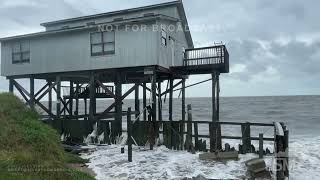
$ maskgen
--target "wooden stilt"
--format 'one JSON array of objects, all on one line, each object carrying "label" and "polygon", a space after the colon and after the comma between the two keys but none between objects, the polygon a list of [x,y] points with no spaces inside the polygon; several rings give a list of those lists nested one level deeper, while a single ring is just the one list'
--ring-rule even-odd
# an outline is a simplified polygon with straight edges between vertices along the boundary
[{"label": "wooden stilt", "polygon": [[128,138],[127,142],[128,146],[128,161],[131,162],[132,162],[132,128],[131,113],[131,108],[128,108],[127,115],[127,132],[128,132],[127,134]]},{"label": "wooden stilt", "polygon": [[216,73],[214,73],[216,72],[212,73],[212,122],[216,122],[217,121],[216,116]]},{"label": "wooden stilt", "polygon": [[173,132],[172,130],[173,124],[172,125],[173,120],[173,87],[174,89],[173,84],[174,79],[172,78],[170,78],[169,97],[169,113],[170,129],[171,139],[170,144],[171,142],[170,147],[171,150],[173,145],[172,142],[173,144]]},{"label": "wooden stilt", "polygon": [[[53,113],[52,112],[52,91],[51,88],[48,92],[48,108],[49,112]],[[49,87],[53,86],[52,85],[52,82],[48,81]]]},{"label": "wooden stilt", "polygon": [[263,142],[263,135],[261,132],[259,135],[259,158],[263,158],[264,153]]},{"label": "wooden stilt", "polygon": [[144,108],[143,115],[143,120],[146,121],[147,119],[147,112],[145,108],[146,108],[147,101],[146,98],[146,83],[143,83],[143,110]]},{"label": "wooden stilt", "polygon": [[30,79],[30,99],[29,103],[31,107],[31,109],[35,110],[35,92],[34,79],[32,76]]},{"label": "wooden stilt", "polygon": [[74,84],[71,80],[70,82],[70,87],[69,94],[70,92],[70,97],[69,102],[70,100],[69,106],[70,114],[68,115],[72,116],[73,114],[73,105],[74,91],[74,87],[73,89]]},{"label": "wooden stilt", "polygon": [[60,115],[61,107],[61,100],[60,102],[61,94],[61,80],[60,76],[57,76],[56,79],[57,86],[57,90],[56,94],[57,94],[56,111],[56,114],[58,119],[60,119],[61,113]]},{"label": "wooden stilt", "polygon": [[[135,84],[135,110],[136,112],[135,117],[138,122],[140,120],[139,115],[140,117],[140,107],[139,92],[139,84]],[[136,113],[139,112],[139,114]]]},{"label": "wooden stilt", "polygon": [[181,88],[182,94],[182,98],[181,96],[182,102],[182,122],[180,126],[180,135],[181,141],[180,139],[181,145],[181,150],[183,150],[184,139],[185,123],[185,117],[186,113],[185,104],[185,79],[183,79],[182,86],[182,90]]},{"label": "wooden stilt", "polygon": [[157,115],[157,74],[155,70],[153,73],[151,85],[152,95],[152,111],[151,109],[152,117],[152,130],[151,134],[152,142],[149,143],[153,145],[155,144],[155,140],[158,136],[158,131],[156,127]]},{"label": "wooden stilt", "polygon": [[[75,101],[76,105],[75,110],[75,115],[77,115],[78,117],[79,113],[79,99],[80,87],[78,83],[76,84]],[[94,93],[95,91],[95,83],[94,85]],[[94,112],[96,111],[94,110],[93,110]],[[94,100],[95,102],[95,97]],[[94,107],[95,109],[95,104]]]},{"label": "wooden stilt", "polygon": [[9,82],[9,92],[12,93],[14,92],[14,88],[13,81],[10,77]]},{"label": "wooden stilt", "polygon": [[246,123],[241,125],[242,137],[242,150],[244,154],[249,153],[251,153],[251,136],[250,123]]},{"label": "wooden stilt", "polygon": [[87,112],[87,98],[84,98],[84,111],[86,117],[88,113]]},{"label": "wooden stilt", "polygon": [[159,80],[158,85],[158,117],[159,121],[160,121],[164,120],[162,118],[162,106],[161,91],[161,83]]},{"label": "wooden stilt", "polygon": [[174,79],[170,78],[169,94],[169,121],[173,121],[173,83]]},{"label": "wooden stilt", "polygon": [[157,75],[155,71],[154,72],[154,73],[152,77],[152,82],[151,87],[152,85],[151,89],[152,87],[152,98],[151,96],[152,100],[152,121],[156,121],[157,115],[156,110],[157,112],[157,83],[156,85],[157,79]]},{"label": "wooden stilt", "polygon": [[91,123],[92,126],[95,120],[95,108],[96,104],[95,99],[95,79],[93,71],[90,75],[89,90],[89,96],[90,100],[89,109],[89,120]]},{"label": "wooden stilt", "polygon": [[122,99],[121,101],[122,93],[122,88],[121,77],[121,73],[118,72],[117,75],[115,83],[115,97],[116,95],[115,104],[115,113],[116,111],[115,120],[115,128],[112,129],[115,131],[113,135],[116,136],[117,136],[121,135],[122,131]]},{"label": "wooden stilt", "polygon": [[190,104],[187,106],[188,112],[188,117],[187,130],[186,145],[185,149],[190,152],[192,149],[192,108]]}]

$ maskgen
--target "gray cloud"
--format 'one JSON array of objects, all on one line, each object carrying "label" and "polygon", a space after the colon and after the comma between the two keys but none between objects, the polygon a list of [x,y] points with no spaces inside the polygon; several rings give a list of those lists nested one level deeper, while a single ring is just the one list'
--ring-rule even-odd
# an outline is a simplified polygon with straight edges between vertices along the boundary
[{"label": "gray cloud", "polygon": [[[319,94],[320,86],[317,82],[320,78],[320,73],[318,69],[320,65],[320,55],[319,51],[320,45],[320,24],[316,23],[320,17],[319,7],[320,1],[314,0],[307,1],[291,0],[272,1],[266,0],[245,0],[241,1],[235,0],[184,0],[187,15],[192,31],[193,38],[197,46],[209,45],[222,41],[226,43],[230,53],[231,73],[227,75],[222,75],[222,95],[264,95],[287,94]],[[107,1],[95,0],[88,1],[66,0],[24,0],[16,1],[2,0],[0,4],[0,36],[5,36],[38,31],[44,29],[38,25],[43,22],[122,9],[129,8],[168,1],[156,0],[151,2],[146,0],[124,0],[120,1],[112,0]],[[203,90],[201,96],[210,96],[209,82],[189,90],[188,96],[197,96],[199,88]],[[209,77],[208,76],[190,77],[189,84]],[[7,90],[7,84],[1,78],[0,83],[0,90]]]}]

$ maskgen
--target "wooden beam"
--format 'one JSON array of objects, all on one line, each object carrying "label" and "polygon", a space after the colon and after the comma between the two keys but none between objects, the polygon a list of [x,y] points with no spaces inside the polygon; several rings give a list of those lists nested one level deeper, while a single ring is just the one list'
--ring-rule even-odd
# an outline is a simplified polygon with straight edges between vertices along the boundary
[{"label": "wooden beam", "polygon": [[19,88],[26,96],[30,97],[30,93],[21,86],[18,82],[13,79],[14,80],[12,80],[16,88]]},{"label": "wooden beam", "polygon": [[55,88],[53,87],[57,85],[57,82],[53,82],[55,83],[50,83],[49,87],[48,88],[45,92],[42,93],[42,95],[39,95],[41,96],[37,98],[37,101],[40,101],[46,94],[50,92],[51,93],[53,88]]},{"label": "wooden beam", "polygon": [[[171,86],[171,87],[161,94],[161,96],[165,95],[166,94],[171,92],[169,91],[173,91],[173,89],[180,85],[181,83],[182,85],[182,80],[180,81],[174,85]],[[172,81],[172,83],[173,83],[173,82]]]}]

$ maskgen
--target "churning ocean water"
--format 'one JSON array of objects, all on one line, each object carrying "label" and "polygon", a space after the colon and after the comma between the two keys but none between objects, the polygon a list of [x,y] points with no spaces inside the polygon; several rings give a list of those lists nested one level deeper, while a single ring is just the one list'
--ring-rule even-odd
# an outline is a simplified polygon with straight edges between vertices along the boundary
[{"label": "churning ocean water", "polygon": [[[222,97],[220,104],[220,121],[247,122],[261,122],[265,123],[280,122],[284,122],[290,132],[289,136],[290,174],[290,179],[316,179],[320,177],[320,96],[280,96],[276,97]],[[245,172],[243,165],[234,164],[230,163],[226,164],[204,165],[199,162],[196,156],[188,155],[183,152],[176,154],[176,152],[167,152],[161,148],[157,150],[151,155],[150,152],[134,153],[133,157],[141,163],[126,166],[117,160],[112,161],[112,157],[116,157],[121,160],[119,153],[113,153],[112,148],[102,149],[87,157],[91,159],[92,163],[88,166],[94,168],[99,178],[111,177],[103,175],[114,173],[115,177],[130,177],[153,178],[163,177],[170,178],[177,178],[189,175],[191,177],[200,174],[204,175],[210,178],[238,178]],[[211,120],[211,98],[186,98],[186,104],[192,104],[193,121]],[[222,135],[240,135],[240,127],[236,126],[222,126]],[[273,130],[269,128],[252,128],[252,136],[258,136],[259,133],[264,133],[265,138],[273,136]],[[174,99],[174,120],[181,120],[181,99]],[[153,167],[157,169],[158,175],[150,176],[150,173],[145,173],[145,176],[132,176],[133,172],[139,172],[139,166],[142,174],[148,167]],[[97,105],[98,112],[102,111],[112,102],[98,101]],[[168,102],[163,103],[163,119],[168,120]],[[134,100],[126,100],[123,105],[124,110],[128,107],[134,107]],[[200,130],[199,134],[208,134],[208,127],[203,126],[199,128]],[[159,157],[159,159],[153,161],[149,159],[144,160],[142,159],[152,156]],[[240,144],[236,140],[233,145]],[[110,165],[111,161],[115,164]],[[161,163],[158,166],[156,162]],[[161,169],[164,164],[167,165]],[[119,168],[116,164],[120,164]],[[113,168],[116,172],[112,171]]]}]

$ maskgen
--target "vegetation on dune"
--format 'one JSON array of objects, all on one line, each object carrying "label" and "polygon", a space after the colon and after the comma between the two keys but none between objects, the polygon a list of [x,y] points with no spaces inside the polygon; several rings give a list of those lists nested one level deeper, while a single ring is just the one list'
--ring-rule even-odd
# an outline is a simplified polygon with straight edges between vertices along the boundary
[{"label": "vegetation on dune", "polygon": [[55,130],[47,125],[39,121],[39,115],[30,109],[18,98],[8,93],[0,94],[0,179],[94,179],[89,175],[66,167],[66,163],[83,163],[87,161],[77,156],[65,153],[60,144],[60,140],[59,136]]}]

